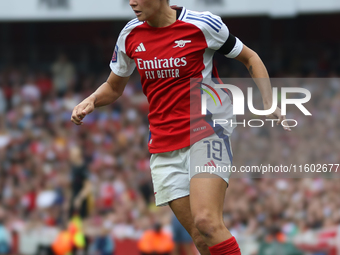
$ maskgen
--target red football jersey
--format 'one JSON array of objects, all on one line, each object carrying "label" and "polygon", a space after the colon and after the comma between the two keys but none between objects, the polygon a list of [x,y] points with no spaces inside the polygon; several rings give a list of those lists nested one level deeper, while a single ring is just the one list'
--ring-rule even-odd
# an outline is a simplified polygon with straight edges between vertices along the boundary
[{"label": "red football jersey", "polygon": [[[234,37],[234,41],[227,40],[231,36],[227,27],[219,17],[208,12],[197,12],[186,10],[183,6],[176,22],[169,26],[160,28],[152,27],[146,22],[141,22],[136,19],[129,22],[120,33],[110,65],[113,72],[119,76],[124,77],[130,76],[136,66],[141,77],[142,87],[150,105],[148,118],[150,127],[149,152],[154,153],[160,153],[175,150],[186,147],[195,142],[214,133],[214,128],[201,113],[200,103],[193,106],[191,98],[201,98],[201,91],[190,84],[190,78],[210,78],[217,75],[213,67],[213,56],[215,52],[223,47],[227,49],[226,56],[232,58],[236,57],[241,52],[243,45],[241,41]],[[222,110],[232,115],[230,99]]]}]

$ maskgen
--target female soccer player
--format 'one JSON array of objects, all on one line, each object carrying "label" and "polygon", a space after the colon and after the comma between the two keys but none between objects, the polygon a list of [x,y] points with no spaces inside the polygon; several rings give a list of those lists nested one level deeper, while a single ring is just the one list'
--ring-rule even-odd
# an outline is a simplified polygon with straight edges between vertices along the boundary
[{"label": "female soccer player", "polygon": [[[216,75],[212,62],[213,55],[215,51],[240,61],[246,66],[253,78],[268,78],[267,70],[258,55],[230,33],[227,27],[219,17],[207,12],[200,13],[187,10],[183,7],[170,7],[168,0],[130,0],[130,4],[137,17],[126,25],[119,36],[110,65],[112,71],[107,80],[91,95],[74,108],[71,119],[77,125],[82,124],[82,119],[96,108],[110,104],[121,96],[131,74],[136,66],[140,74],[144,93],[147,97],[150,105],[149,121],[151,134],[148,146],[151,154],[151,170],[157,206],[169,205],[181,223],[187,230],[202,255],[241,254],[237,243],[223,223],[222,211],[225,192],[228,186],[229,176],[213,178],[191,178],[189,160],[199,160],[207,158],[207,144],[211,142],[219,147],[221,164],[230,165],[232,156],[229,141],[230,133],[214,129],[204,117],[198,117],[190,124],[190,93],[201,93],[200,90],[194,90],[190,83],[190,78],[208,78]],[[269,82],[257,82],[263,101],[264,109],[270,109],[272,105],[272,90]],[[279,119],[278,124],[284,120],[280,109],[276,108],[275,112],[268,117]]]}]

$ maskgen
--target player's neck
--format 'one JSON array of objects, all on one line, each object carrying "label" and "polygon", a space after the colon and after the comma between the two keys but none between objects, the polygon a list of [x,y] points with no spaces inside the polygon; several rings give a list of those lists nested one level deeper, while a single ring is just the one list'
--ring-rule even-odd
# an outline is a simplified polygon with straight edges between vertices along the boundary
[{"label": "player's neck", "polygon": [[168,5],[167,8],[163,8],[163,11],[158,12],[153,18],[147,21],[148,24],[153,27],[164,27],[169,26],[174,23],[176,22],[176,11],[171,8]]}]

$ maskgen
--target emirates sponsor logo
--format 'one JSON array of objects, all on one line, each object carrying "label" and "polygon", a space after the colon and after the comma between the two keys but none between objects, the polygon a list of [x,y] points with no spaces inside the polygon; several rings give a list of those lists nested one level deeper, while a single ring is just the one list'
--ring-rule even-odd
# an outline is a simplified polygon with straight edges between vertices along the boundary
[{"label": "emirates sponsor logo", "polygon": [[187,65],[186,57],[178,58],[174,58],[172,57],[168,59],[159,59],[156,57],[152,60],[144,60],[140,58],[137,58],[137,63],[139,71],[140,70],[153,70],[162,69],[175,68],[182,67]]}]

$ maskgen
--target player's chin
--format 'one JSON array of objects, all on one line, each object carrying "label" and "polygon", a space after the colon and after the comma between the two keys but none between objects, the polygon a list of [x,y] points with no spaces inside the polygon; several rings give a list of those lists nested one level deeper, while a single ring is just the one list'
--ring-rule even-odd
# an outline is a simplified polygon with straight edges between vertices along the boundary
[{"label": "player's chin", "polygon": [[137,16],[137,19],[140,21],[147,21],[144,19],[146,18],[142,16],[144,15],[139,15],[141,16]]}]

